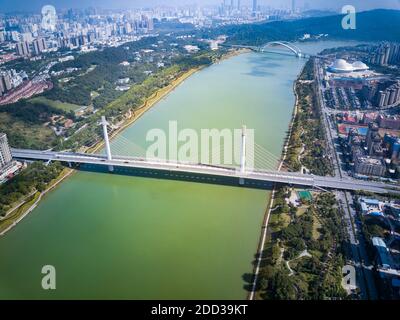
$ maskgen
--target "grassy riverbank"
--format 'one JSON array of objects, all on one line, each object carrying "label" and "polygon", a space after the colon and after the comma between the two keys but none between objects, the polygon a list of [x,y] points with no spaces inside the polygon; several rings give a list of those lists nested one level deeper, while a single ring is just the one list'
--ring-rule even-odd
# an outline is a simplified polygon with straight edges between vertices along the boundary
[{"label": "grassy riverbank", "polygon": [[3,219],[0,222],[0,235],[4,234],[8,231],[14,226],[18,223],[19,220],[23,218],[27,211],[36,203],[40,196],[40,192],[35,192],[31,197],[30,195],[21,206],[19,206],[9,214]]},{"label": "grassy riverbank", "polygon": [[295,84],[295,93],[297,98],[296,105],[296,112],[293,121],[286,151],[286,161],[290,168],[296,171],[301,170],[305,170],[313,174],[323,176],[328,175],[332,175],[333,171],[332,165],[327,153],[324,131],[324,125],[321,119],[321,112],[316,101],[314,78],[313,70],[314,68],[314,62],[311,58],[306,64],[299,78]]},{"label": "grassy riverbank", "polygon": [[[54,177],[48,182],[40,182],[34,186],[31,186],[33,189],[31,193],[20,203],[11,207],[6,214],[0,221],[0,236],[4,235],[14,227],[28,214],[36,207],[45,194],[46,194],[52,190],[60,183],[74,172],[72,169],[65,168],[63,169],[59,169],[59,164],[57,164],[55,170],[60,170],[62,172],[55,174],[54,171],[50,177]],[[33,165],[40,165],[37,163]],[[30,170],[31,168],[26,169]]]}]

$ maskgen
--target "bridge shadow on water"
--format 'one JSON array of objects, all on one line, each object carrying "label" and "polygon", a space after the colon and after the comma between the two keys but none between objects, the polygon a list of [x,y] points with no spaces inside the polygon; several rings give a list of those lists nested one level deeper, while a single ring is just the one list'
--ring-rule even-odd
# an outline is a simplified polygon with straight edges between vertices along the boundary
[{"label": "bridge shadow on water", "polygon": [[243,186],[239,184],[239,178],[235,177],[222,177],[211,175],[193,173],[179,172],[164,170],[157,170],[141,168],[114,167],[114,172],[109,172],[108,167],[104,165],[88,164],[82,164],[73,168],[82,171],[106,174],[128,176],[167,180],[192,182],[197,183],[239,187],[244,188],[257,189],[261,190],[272,191],[275,183],[262,181],[257,182],[247,181],[245,178]]}]

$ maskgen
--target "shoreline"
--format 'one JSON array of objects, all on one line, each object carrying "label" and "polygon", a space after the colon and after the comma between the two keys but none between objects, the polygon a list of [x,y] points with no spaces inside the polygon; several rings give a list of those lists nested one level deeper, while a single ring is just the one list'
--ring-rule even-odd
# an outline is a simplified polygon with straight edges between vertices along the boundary
[{"label": "shoreline", "polygon": [[[38,191],[31,195],[34,197],[38,196],[34,203],[19,214],[17,213],[18,217],[13,221],[11,225],[10,225],[0,232],[0,237],[5,235],[9,231],[11,230],[38,206],[41,200],[47,193],[51,191],[67,178],[74,173],[74,169],[65,169],[68,171],[63,174],[62,172],[60,177],[55,179],[53,183],[50,183],[50,186],[45,190],[39,193]],[[26,200],[13,209],[8,215],[12,215],[15,212],[34,199],[30,200],[30,201]],[[2,220],[0,221],[7,221],[7,216]]]},{"label": "shoreline", "polygon": [[[253,269],[254,275],[251,292],[249,292],[247,296],[247,300],[257,300],[256,296],[257,292],[256,288],[257,286],[259,273],[261,268],[261,263],[263,259],[263,253],[265,246],[268,233],[268,225],[271,213],[273,208],[274,202],[274,198],[276,190],[276,186],[273,186],[270,198],[264,214],[263,223],[261,227],[261,233],[260,238],[257,249],[256,258],[257,263]],[[281,161],[278,167],[278,171],[280,171],[287,156],[287,152],[289,145],[293,127],[298,111],[299,103],[298,105],[299,99],[296,89],[296,86],[303,71],[306,65],[305,63],[303,67],[300,71],[296,79],[293,83],[293,87],[292,88],[294,92],[295,101],[286,141],[282,149]]]},{"label": "shoreline", "polygon": [[[111,133],[109,139],[112,140],[123,131],[133,124],[162,100],[171,93],[185,81],[193,75],[209,66],[200,66],[202,67],[192,68],[185,72],[179,75],[169,83],[166,87],[156,90],[151,96],[146,98],[143,104],[137,108],[131,111],[130,117],[122,121],[121,126]],[[0,237],[4,236],[7,232],[11,230],[29,214],[34,210],[46,194],[54,189],[62,182],[77,171],[74,169],[66,169],[69,170],[65,175],[61,175],[44,191],[43,191],[32,205],[21,213],[15,221],[8,227],[2,231],[0,231]],[[240,49],[238,50],[230,51],[222,56],[210,65],[210,66],[230,58],[237,56],[241,54],[250,52],[250,49]],[[104,141],[101,141],[84,150],[91,155],[103,147],[104,147]],[[26,200],[15,207],[10,211],[13,212],[21,208],[30,201]],[[0,223],[6,220],[0,220]]]}]

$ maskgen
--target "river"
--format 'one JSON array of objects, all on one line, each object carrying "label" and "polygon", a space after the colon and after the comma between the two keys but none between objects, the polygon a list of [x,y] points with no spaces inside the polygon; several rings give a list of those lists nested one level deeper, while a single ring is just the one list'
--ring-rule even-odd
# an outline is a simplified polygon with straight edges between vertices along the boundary
[{"label": "river", "polygon": [[[246,299],[245,275],[252,272],[252,264],[261,232],[261,226],[270,193],[266,191],[234,187],[106,174],[81,171],[75,174],[43,199],[38,207],[15,228],[0,239],[0,299],[70,299]],[[192,128],[198,130],[205,128],[240,128],[244,124],[255,130],[255,141],[276,156],[280,154],[293,109],[294,101],[292,86],[305,61],[289,56],[270,54],[246,53],[218,63],[195,74],[122,133],[123,137],[141,146],[149,129],[156,128],[167,129],[169,120],[177,120],[179,128]],[[44,291],[41,287],[41,270],[44,265],[52,265],[56,268],[57,290]],[[325,47],[334,47],[341,43],[325,42],[308,44],[304,51],[314,53]]]}]

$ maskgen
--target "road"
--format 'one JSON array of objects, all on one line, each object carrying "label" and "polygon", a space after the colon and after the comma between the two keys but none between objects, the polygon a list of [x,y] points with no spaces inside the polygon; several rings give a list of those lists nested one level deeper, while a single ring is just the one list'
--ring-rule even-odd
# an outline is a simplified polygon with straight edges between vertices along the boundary
[{"label": "road", "polygon": [[322,92],[323,85],[322,82],[323,76],[321,68],[319,68],[320,64],[319,59],[316,57],[314,67],[314,72],[316,79],[315,83],[316,87],[317,100],[321,111],[321,117],[324,124],[326,140],[328,144],[328,154],[332,161],[335,176],[343,178],[343,173],[341,169],[340,162],[340,155],[336,151],[335,140],[338,138],[334,129],[331,125],[329,119],[329,115],[328,108],[326,107],[324,98]]},{"label": "road", "polygon": [[348,192],[336,192],[336,197],[344,214],[345,223],[346,225],[346,230],[348,234],[348,240],[352,258],[348,262],[356,268],[357,278],[357,284],[360,290],[361,299],[377,300],[378,296],[373,275],[373,266],[368,257],[365,246],[365,240],[362,233],[360,220],[359,220],[355,210],[352,195]]}]

